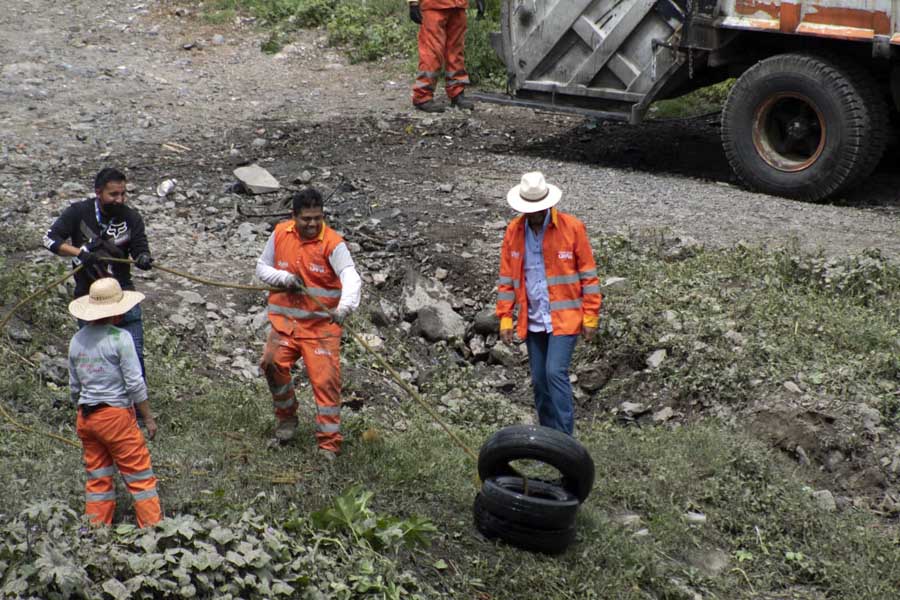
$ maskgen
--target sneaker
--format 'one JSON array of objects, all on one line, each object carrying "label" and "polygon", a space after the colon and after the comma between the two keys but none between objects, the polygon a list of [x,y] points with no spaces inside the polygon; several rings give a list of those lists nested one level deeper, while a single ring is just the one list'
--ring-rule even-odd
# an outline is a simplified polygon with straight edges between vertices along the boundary
[{"label": "sneaker", "polygon": [[278,421],[275,431],[275,438],[280,442],[284,443],[292,440],[296,432],[298,421],[299,420],[295,417],[290,418]]},{"label": "sneaker", "polygon": [[433,100],[429,100],[419,104],[414,104],[415,109],[425,112],[430,113],[440,113],[444,112],[445,108],[437,103]]},{"label": "sneaker", "polygon": [[456,107],[460,109],[467,110],[474,110],[474,103],[471,99],[466,98],[464,93],[461,93],[451,99],[451,104]]}]

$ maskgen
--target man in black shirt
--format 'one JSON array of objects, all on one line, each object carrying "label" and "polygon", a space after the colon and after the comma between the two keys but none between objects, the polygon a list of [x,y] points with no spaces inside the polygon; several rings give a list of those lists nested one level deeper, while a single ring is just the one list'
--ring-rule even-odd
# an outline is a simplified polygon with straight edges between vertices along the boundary
[{"label": "man in black shirt", "polygon": [[[115,168],[104,168],[96,175],[94,183],[96,197],[70,204],[56,220],[43,238],[43,245],[56,255],[73,257],[73,265],[85,265],[75,276],[75,298],[87,295],[91,284],[101,277],[115,277],[123,290],[135,290],[129,264],[103,261],[103,257],[124,258],[130,255],[137,267],[145,270],[150,269],[153,263],[141,215],[134,209],[126,205],[126,176]],[[133,339],[144,375],[142,312],[139,304],[126,313],[118,327],[129,331]]]}]

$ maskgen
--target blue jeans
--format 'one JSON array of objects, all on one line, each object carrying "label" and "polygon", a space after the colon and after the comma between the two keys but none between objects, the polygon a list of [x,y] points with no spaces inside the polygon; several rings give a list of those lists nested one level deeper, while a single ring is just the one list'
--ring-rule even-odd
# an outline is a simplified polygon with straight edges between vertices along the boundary
[{"label": "blue jeans", "polygon": [[579,335],[554,335],[542,332],[528,332],[526,339],[536,407],[540,425],[552,428],[571,435],[574,433],[574,412],[572,388],[569,379],[568,371],[574,349]]},{"label": "blue jeans", "polygon": [[[129,332],[133,340],[141,368],[142,375],[146,382],[143,347],[144,343],[142,317],[142,311],[139,303],[123,315],[121,322],[116,326]],[[88,323],[79,319],[78,322],[79,328],[83,327]]]}]

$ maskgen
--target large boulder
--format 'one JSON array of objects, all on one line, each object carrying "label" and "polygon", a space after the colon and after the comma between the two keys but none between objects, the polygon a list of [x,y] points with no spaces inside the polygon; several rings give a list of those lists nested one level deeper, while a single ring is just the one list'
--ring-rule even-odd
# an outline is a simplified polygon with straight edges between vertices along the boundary
[{"label": "large boulder", "polygon": [[495,334],[499,333],[499,319],[496,315],[494,307],[492,306],[483,309],[476,314],[473,324],[473,328],[476,333],[483,335]]},{"label": "large boulder", "polygon": [[416,332],[429,341],[434,342],[456,338],[462,338],[465,333],[466,325],[462,317],[456,313],[447,302],[437,302],[430,306],[424,307],[419,310],[415,326]]},{"label": "large boulder", "polygon": [[405,275],[401,293],[400,306],[404,319],[411,321],[415,319],[421,309],[441,303],[452,307],[452,297],[443,284],[436,280],[427,278],[410,268]]}]

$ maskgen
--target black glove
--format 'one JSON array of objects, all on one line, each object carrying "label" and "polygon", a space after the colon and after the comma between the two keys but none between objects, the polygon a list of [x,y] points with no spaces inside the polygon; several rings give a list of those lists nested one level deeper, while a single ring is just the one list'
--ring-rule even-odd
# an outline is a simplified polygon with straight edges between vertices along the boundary
[{"label": "black glove", "polygon": [[96,253],[90,251],[83,247],[79,253],[76,258],[83,267],[88,268],[96,265],[98,261],[99,257]]},{"label": "black glove", "polygon": [[409,16],[412,21],[420,26],[422,23],[422,17],[420,7],[418,3],[414,4],[409,4]]},{"label": "black glove", "polygon": [[477,19],[482,19],[485,14],[485,0],[476,0],[477,14]]},{"label": "black glove", "polygon": [[142,270],[147,270],[151,269],[153,263],[153,259],[149,253],[141,253],[134,261],[135,266]]}]

